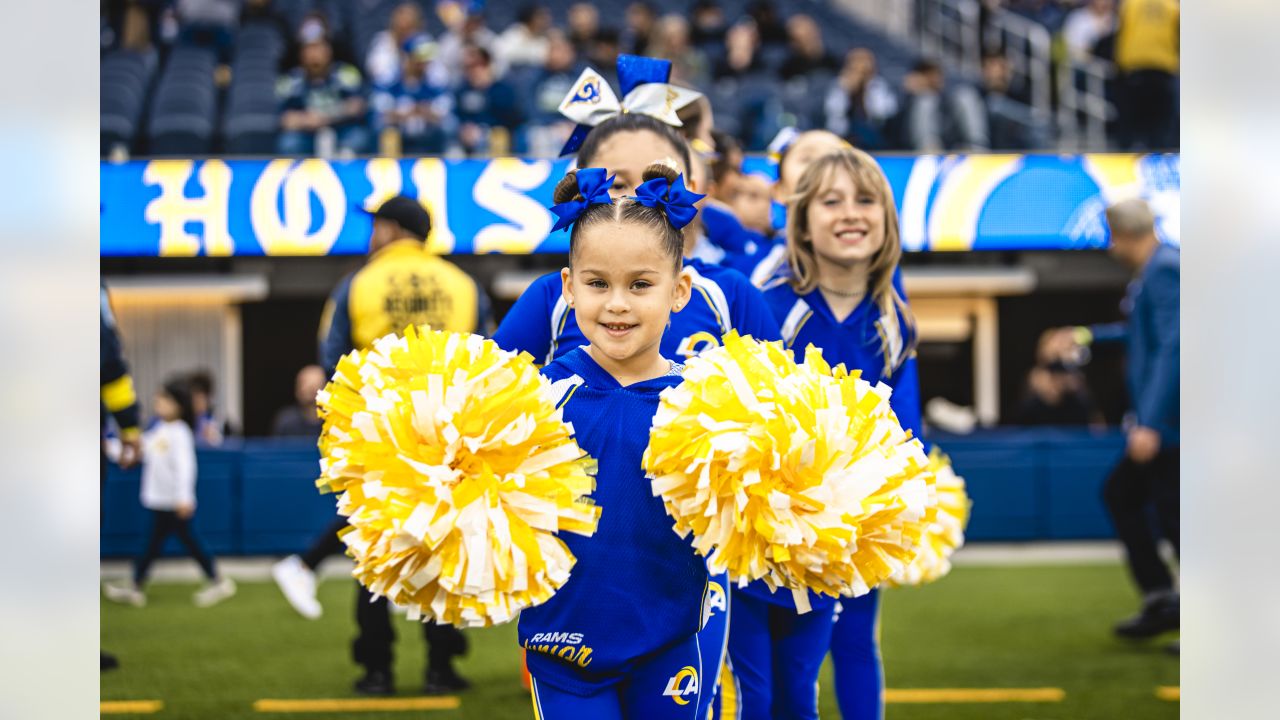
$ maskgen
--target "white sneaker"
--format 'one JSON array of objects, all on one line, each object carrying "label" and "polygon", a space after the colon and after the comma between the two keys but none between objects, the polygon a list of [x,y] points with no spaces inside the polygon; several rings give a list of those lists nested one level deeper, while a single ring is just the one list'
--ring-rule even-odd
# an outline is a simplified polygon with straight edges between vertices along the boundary
[{"label": "white sneaker", "polygon": [[114,582],[104,583],[104,592],[108,600],[119,603],[131,605],[135,607],[144,607],[146,603],[145,593],[134,584],[132,580],[123,580]]},{"label": "white sneaker", "polygon": [[304,618],[315,620],[322,616],[322,608],[316,596],[316,574],[306,566],[298,555],[291,555],[273,565],[271,575],[289,603]]},{"label": "white sneaker", "polygon": [[193,602],[198,607],[204,608],[209,607],[233,596],[236,591],[236,584],[230,578],[222,577],[217,580],[208,584],[193,595]]}]

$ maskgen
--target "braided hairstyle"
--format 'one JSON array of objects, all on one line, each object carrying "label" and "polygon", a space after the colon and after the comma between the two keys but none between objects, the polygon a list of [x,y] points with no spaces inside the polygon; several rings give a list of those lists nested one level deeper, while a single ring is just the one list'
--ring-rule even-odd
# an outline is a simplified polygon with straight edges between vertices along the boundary
[{"label": "braided hairstyle", "polygon": [[[664,253],[673,259],[673,263],[677,271],[682,267],[684,240],[681,230],[673,226],[664,209],[646,206],[632,199],[620,198],[609,204],[591,204],[573,223],[570,233],[570,265],[572,266],[581,234],[587,228],[608,222],[636,225],[646,228],[658,235]],[[556,204],[584,200],[579,190],[576,170],[568,173],[557,185],[553,194],[553,199]],[[642,176],[644,183],[662,176],[670,184],[675,182],[679,174],[672,164],[660,162],[647,165]]]}]

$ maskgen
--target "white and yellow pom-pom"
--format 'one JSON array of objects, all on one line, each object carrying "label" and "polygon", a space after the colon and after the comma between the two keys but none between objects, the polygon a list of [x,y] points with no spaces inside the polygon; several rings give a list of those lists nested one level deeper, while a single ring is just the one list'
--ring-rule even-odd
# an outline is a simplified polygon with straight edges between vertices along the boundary
[{"label": "white and yellow pom-pom", "polygon": [[906,586],[930,583],[946,575],[951,569],[950,556],[964,543],[964,533],[969,517],[972,503],[966,492],[964,479],[955,473],[949,458],[935,446],[929,454],[929,467],[936,477],[937,506],[933,522],[929,526],[921,544],[919,553],[914,561],[889,579],[887,586]]},{"label": "white and yellow pom-pom", "polygon": [[681,384],[664,392],[643,462],[680,535],[693,534],[695,550],[708,557],[712,572],[725,571],[740,585],[760,578],[772,588],[791,588],[801,611],[808,607],[804,589],[835,596],[862,595],[913,560],[933,503],[933,477],[920,442],[903,430],[889,406],[890,389],[884,384],[872,385],[840,366],[831,369],[817,348],[807,347],[805,363],[799,365],[781,343],[762,343],[730,333],[723,344],[689,361]]},{"label": "white and yellow pom-pom", "polygon": [[521,609],[547,601],[567,580],[576,559],[555,533],[563,530],[591,536],[601,513],[587,497],[594,489],[595,464],[577,444],[550,397],[549,382],[540,375],[527,354],[513,355],[481,336],[408,328],[403,336],[388,335],[374,342],[372,348],[343,356],[332,380],[318,397],[323,418],[321,491],[340,492],[339,511],[349,519],[342,538],[357,563],[352,574],[373,592],[409,608],[409,616],[463,626],[482,626],[512,620]]}]

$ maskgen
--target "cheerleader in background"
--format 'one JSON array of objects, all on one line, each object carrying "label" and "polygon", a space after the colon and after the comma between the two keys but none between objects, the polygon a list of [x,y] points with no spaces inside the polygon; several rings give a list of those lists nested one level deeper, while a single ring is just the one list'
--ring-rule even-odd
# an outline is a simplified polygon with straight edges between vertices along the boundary
[{"label": "cheerleader in background", "polygon": [[[915,322],[902,287],[898,267],[901,251],[897,216],[890,184],[874,159],[863,151],[850,148],[812,160],[796,181],[789,208],[786,245],[790,278],[765,293],[768,303],[781,324],[784,342],[802,361],[808,344],[822,349],[826,361],[859,370],[867,381],[883,381],[892,388],[891,405],[903,427],[919,438],[922,430],[918,380],[914,352],[917,338]],[[795,625],[806,623],[790,609],[790,596],[762,593],[754,587],[735,600],[730,650],[737,673],[749,667],[759,675],[790,662],[804,669],[804,677],[772,677],[773,696],[761,695],[762,708],[773,706],[773,717],[816,717],[816,697],[812,690],[827,643],[790,650],[795,638],[772,630],[774,617]],[[883,714],[883,674],[878,645],[879,592],[874,589],[865,596],[840,600],[829,642],[835,673],[836,694],[842,717],[851,720],[875,720]],[[804,660],[787,657],[784,652],[805,652]],[[820,630],[814,628],[812,640],[818,642]]]}]

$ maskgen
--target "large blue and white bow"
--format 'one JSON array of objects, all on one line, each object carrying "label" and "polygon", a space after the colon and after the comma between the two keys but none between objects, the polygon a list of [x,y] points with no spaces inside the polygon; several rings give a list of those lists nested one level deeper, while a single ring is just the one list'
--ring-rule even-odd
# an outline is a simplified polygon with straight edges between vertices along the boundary
[{"label": "large blue and white bow", "polygon": [[645,114],[674,127],[683,126],[676,112],[703,96],[698,91],[669,85],[670,64],[668,60],[620,54],[617,63],[618,77],[624,95],[621,101],[601,74],[589,67],[583,71],[559,107],[560,113],[578,124],[562,150],[561,156],[576,152],[592,128],[611,117],[624,113]]}]

